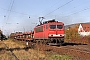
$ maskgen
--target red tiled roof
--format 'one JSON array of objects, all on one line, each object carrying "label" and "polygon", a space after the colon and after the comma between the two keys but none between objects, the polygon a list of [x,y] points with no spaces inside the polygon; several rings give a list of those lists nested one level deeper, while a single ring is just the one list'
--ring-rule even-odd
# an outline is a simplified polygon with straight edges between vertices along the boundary
[{"label": "red tiled roof", "polygon": [[83,29],[85,32],[89,32],[90,30],[90,23],[85,23],[81,24],[83,28]]}]

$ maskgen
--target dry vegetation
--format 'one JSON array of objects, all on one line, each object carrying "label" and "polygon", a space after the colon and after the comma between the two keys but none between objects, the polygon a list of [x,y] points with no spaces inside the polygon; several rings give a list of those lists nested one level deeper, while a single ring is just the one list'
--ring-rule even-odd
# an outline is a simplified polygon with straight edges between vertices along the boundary
[{"label": "dry vegetation", "polygon": [[[17,43],[12,40],[6,40],[6,41],[4,41],[5,44],[7,44],[8,47],[14,50],[12,51],[16,56],[20,60],[62,60],[63,59],[65,60],[66,59],[66,60],[71,60],[71,58],[68,56],[57,55],[57,54],[54,54],[49,52],[41,51],[39,49],[28,49],[27,51],[26,49],[21,49],[25,47],[25,45],[22,44],[22,43]],[[0,60],[15,60],[14,56],[13,57],[10,51],[7,50],[0,50]],[[1,44],[2,41],[0,41],[0,48],[2,49],[3,48],[5,47],[4,44]],[[19,49],[15,49],[16,48],[18,47]],[[15,50],[14,49],[15,49]]]},{"label": "dry vegetation", "polygon": [[76,27],[69,27],[69,28],[65,30],[65,42],[69,42],[82,44],[90,44],[90,36],[80,36],[80,34],[78,34],[78,25],[74,26]]},{"label": "dry vegetation", "polygon": [[15,59],[10,52],[11,51],[0,51],[0,60],[15,60]]},{"label": "dry vegetation", "polygon": [[30,49],[27,51],[23,50],[17,51],[12,51],[16,54],[14,55],[18,55],[16,56],[21,60],[37,60],[45,58],[45,54],[39,51],[37,52],[36,50]]},{"label": "dry vegetation", "polygon": [[11,48],[18,48],[16,47],[20,48],[24,48],[26,46],[20,43],[17,43],[12,40],[5,40],[4,43],[7,44],[8,47]]}]

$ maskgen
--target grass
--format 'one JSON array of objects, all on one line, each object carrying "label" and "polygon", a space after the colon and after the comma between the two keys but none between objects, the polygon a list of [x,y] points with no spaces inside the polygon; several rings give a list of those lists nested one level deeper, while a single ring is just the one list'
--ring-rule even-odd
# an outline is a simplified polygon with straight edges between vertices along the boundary
[{"label": "grass", "polygon": [[69,56],[61,55],[52,55],[47,59],[50,60],[72,60]]},{"label": "grass", "polygon": [[[15,60],[15,59],[10,52],[11,51],[4,51],[4,53],[0,53],[0,60]],[[0,52],[2,52],[1,50]]]},{"label": "grass", "polygon": [[[30,49],[26,50],[22,49],[24,50],[14,50],[12,51],[16,56],[19,60],[72,60],[70,56],[63,55],[59,55],[55,53],[51,52],[40,51],[39,49]],[[5,40],[4,43],[7,44],[8,47],[11,48],[15,48],[20,47],[21,48],[25,47],[23,44],[15,42],[12,40]],[[16,60],[14,58],[9,51],[7,52],[6,50],[4,54],[2,53],[0,53],[0,60]],[[3,47],[2,44],[0,48]],[[2,52],[1,50],[0,52]]]},{"label": "grass", "polygon": [[15,42],[12,41],[14,40],[5,40],[4,43],[10,48],[18,48],[16,47],[20,48],[24,48],[25,46],[23,44],[19,44]]},{"label": "grass", "polygon": [[63,55],[54,54],[50,52],[46,54],[48,55],[47,56],[46,60],[72,60],[72,57],[71,56]]}]

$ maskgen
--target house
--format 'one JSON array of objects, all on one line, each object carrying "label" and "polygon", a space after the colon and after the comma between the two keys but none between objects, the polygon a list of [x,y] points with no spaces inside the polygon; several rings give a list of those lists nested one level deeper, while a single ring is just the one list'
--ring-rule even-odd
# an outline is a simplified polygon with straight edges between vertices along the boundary
[{"label": "house", "polygon": [[82,36],[89,36],[90,34],[90,23],[81,23],[79,24],[78,33]]}]

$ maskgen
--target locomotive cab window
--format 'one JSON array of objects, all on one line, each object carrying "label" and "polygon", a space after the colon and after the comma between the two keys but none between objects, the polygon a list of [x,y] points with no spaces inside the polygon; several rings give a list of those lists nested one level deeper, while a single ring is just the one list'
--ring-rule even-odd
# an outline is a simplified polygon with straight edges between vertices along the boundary
[{"label": "locomotive cab window", "polygon": [[50,25],[50,29],[56,29],[56,25]]},{"label": "locomotive cab window", "polygon": [[36,29],[36,33],[39,32],[43,32],[43,26],[38,27]]},{"label": "locomotive cab window", "polygon": [[61,25],[57,25],[57,29],[62,29],[64,27]]}]

